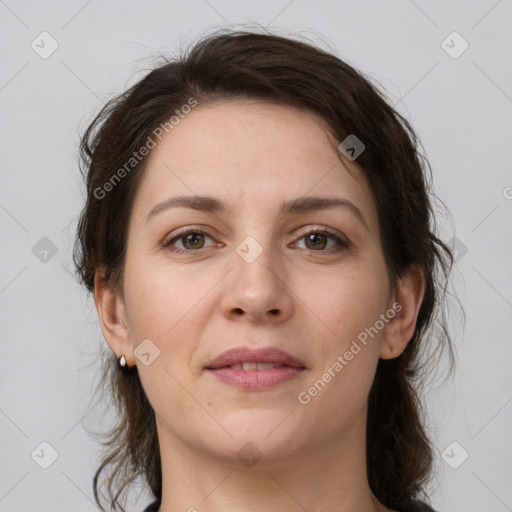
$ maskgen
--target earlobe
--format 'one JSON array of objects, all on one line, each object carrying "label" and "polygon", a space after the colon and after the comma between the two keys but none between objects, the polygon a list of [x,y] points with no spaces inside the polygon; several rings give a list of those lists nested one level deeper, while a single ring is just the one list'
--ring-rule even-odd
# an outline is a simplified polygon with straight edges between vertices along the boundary
[{"label": "earlobe", "polygon": [[402,276],[399,280],[395,297],[395,302],[399,303],[400,307],[395,308],[396,314],[394,318],[387,324],[384,330],[381,347],[379,355],[380,359],[390,359],[398,357],[405,350],[415,331],[418,314],[422,303],[425,291],[425,279],[423,270],[417,265],[412,265],[403,272]]},{"label": "earlobe", "polygon": [[103,272],[97,269],[95,277],[94,299],[99,318],[102,331],[106,341],[111,349],[119,359],[124,354],[127,366],[131,366],[135,365],[132,344],[127,323],[126,312],[123,300],[119,293],[111,289],[107,281],[103,279]]}]

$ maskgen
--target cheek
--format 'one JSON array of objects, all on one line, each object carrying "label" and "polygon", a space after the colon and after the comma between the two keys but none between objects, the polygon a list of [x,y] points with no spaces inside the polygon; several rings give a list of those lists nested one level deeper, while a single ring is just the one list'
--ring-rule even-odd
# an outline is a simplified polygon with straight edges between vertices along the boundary
[{"label": "cheek", "polygon": [[364,404],[373,380],[379,355],[382,330],[386,323],[381,320],[387,309],[388,285],[387,278],[380,265],[375,264],[325,282],[324,292],[320,299],[320,314],[336,336],[334,343],[323,343],[324,361],[319,373],[320,380],[327,383],[322,393],[323,399],[318,401],[318,407],[322,404],[335,404],[340,407],[352,408],[356,409]]},{"label": "cheek", "polygon": [[182,382],[189,379],[188,371],[195,351],[210,316],[209,306],[211,298],[211,291],[218,279],[214,273],[191,273],[184,267],[165,265],[152,261],[147,256],[145,259],[127,258],[125,273],[125,297],[129,329],[132,339],[132,345],[135,350],[142,340],[149,339],[156,345],[158,356],[153,365],[146,367],[137,361],[142,379],[147,389],[151,388],[153,382],[169,382],[170,388],[174,389],[175,381],[164,371],[167,370]]},{"label": "cheek", "polygon": [[[127,273],[125,284],[127,314],[131,333],[134,338],[148,338],[160,341],[166,331],[172,328],[175,322],[174,318],[178,313],[179,301],[174,300],[173,293],[178,293],[164,286],[161,282],[155,282],[152,276],[141,272],[131,276]],[[133,340],[135,345],[137,340]]]},{"label": "cheek", "polygon": [[367,396],[372,384],[379,355],[381,333],[371,329],[385,311],[384,295],[380,286],[371,285],[371,280],[361,279],[355,276],[353,280],[337,281],[331,280],[324,288],[324,292],[318,295],[315,311],[323,324],[329,327],[326,336],[319,336],[315,339],[317,368],[307,383],[308,388],[302,389],[309,396],[312,409],[319,415],[325,415],[325,411],[345,411],[331,426],[335,429],[348,418],[356,414],[358,410],[365,407]]},{"label": "cheek", "polygon": [[379,319],[379,315],[386,311],[387,284],[381,273],[372,268],[367,267],[350,273],[340,273],[322,281],[320,289],[315,293],[310,293],[307,300],[313,311],[317,312],[318,317],[329,327],[331,332],[339,335],[339,340],[345,342],[371,326]]},{"label": "cheek", "polygon": [[165,410],[171,403],[173,412],[185,414],[192,405],[186,394],[178,382],[186,382],[189,377],[187,369],[200,333],[201,299],[208,288],[200,276],[195,276],[193,287],[190,282],[190,276],[186,278],[179,270],[166,268],[154,263],[144,265],[133,256],[126,261],[124,286],[127,318],[134,351],[143,340],[150,339],[156,346],[158,355],[150,365],[146,366],[137,359],[137,365],[141,381],[147,396],[155,410]]},{"label": "cheek", "polygon": [[127,312],[131,329],[136,336],[154,337],[161,340],[170,335],[175,325],[179,326],[178,322],[197,304],[201,297],[201,276],[194,276],[193,284],[179,269],[166,267],[146,256],[133,253],[127,256],[125,269],[124,284]]}]

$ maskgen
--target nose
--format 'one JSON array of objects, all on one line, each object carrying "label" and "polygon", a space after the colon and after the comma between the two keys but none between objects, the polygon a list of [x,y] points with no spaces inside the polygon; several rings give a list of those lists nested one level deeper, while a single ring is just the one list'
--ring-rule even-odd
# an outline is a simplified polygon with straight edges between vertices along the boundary
[{"label": "nose", "polygon": [[231,264],[235,267],[229,273],[222,303],[222,311],[224,316],[231,320],[244,321],[254,323],[279,323],[285,321],[291,317],[294,307],[293,294],[287,282],[287,277],[283,262],[270,249],[264,249],[254,261],[247,260],[234,250]]}]

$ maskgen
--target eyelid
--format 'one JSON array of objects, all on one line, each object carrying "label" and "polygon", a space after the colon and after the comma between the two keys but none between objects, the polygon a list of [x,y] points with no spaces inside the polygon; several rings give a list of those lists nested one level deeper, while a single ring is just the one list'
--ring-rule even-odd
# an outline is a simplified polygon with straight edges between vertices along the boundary
[{"label": "eyelid", "polygon": [[[310,234],[321,234],[332,237],[339,246],[344,248],[348,247],[350,242],[348,240],[343,234],[325,225],[308,225],[300,229],[299,234],[295,236],[293,244]],[[162,244],[162,247],[169,248],[172,242],[175,242],[189,234],[201,234],[214,240],[214,237],[207,232],[202,227],[193,225],[182,228],[170,236],[165,238]],[[171,250],[177,253],[184,253],[191,254],[195,252],[198,253],[204,249],[208,249],[209,247],[205,247],[194,250],[181,249],[176,247]],[[328,253],[331,251],[316,251],[312,250],[313,252],[324,253]],[[222,245],[223,244],[217,242],[210,247]]]},{"label": "eyelid", "polygon": [[[180,239],[180,238],[192,233],[196,234],[201,234],[209,237],[214,239],[214,236],[205,231],[204,227],[191,225],[178,230],[167,237],[165,237],[163,243],[162,241],[162,246],[166,247],[174,240]],[[194,252],[192,251],[186,251],[189,252]]]},{"label": "eyelid", "polygon": [[322,232],[326,234],[332,235],[338,238],[347,243],[348,243],[348,239],[340,232],[329,227],[324,225],[308,225],[300,230],[301,235],[299,236],[304,236],[311,232]]},{"label": "eyelid", "polygon": [[293,244],[295,244],[306,236],[310,234],[315,234],[324,235],[331,239],[335,241],[338,247],[330,250],[320,250],[322,251],[309,250],[313,253],[326,254],[326,255],[341,251],[342,250],[348,249],[351,244],[347,237],[338,231],[323,225],[317,226],[313,226],[309,225],[303,229]]}]

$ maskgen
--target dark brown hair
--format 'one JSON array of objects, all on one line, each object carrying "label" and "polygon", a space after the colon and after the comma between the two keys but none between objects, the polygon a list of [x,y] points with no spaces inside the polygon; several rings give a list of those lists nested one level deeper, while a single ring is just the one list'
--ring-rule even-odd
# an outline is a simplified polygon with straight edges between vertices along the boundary
[{"label": "dark brown hair", "polygon": [[[418,387],[430,364],[420,357],[434,337],[438,348],[447,348],[453,368],[453,351],[444,313],[446,287],[453,260],[450,248],[437,237],[431,194],[431,168],[419,149],[420,144],[409,122],[394,109],[382,93],[361,73],[331,53],[299,39],[249,31],[221,31],[202,38],[179,58],[158,66],[124,93],[107,103],[85,131],[81,141],[81,163],[87,190],[86,203],[79,220],[75,245],[74,260],[81,282],[90,292],[94,291],[95,273],[100,270],[111,287],[122,292],[123,266],[127,242],[127,230],[134,197],[146,166],[147,157],[143,158],[104,194],[106,184],[126,163],[171,116],[192,98],[202,106],[218,101],[253,97],[318,113],[338,143],[353,133],[366,145],[357,160],[366,175],[377,205],[383,253],[391,283],[395,285],[402,272],[411,264],[418,264],[425,273],[426,289],[413,336],[404,352],[395,359],[379,361],[368,401],[367,446],[367,470],[370,489],[386,507],[404,509],[415,499],[425,497],[425,486],[432,471],[433,449],[425,428]],[[159,500],[162,492],[161,465],[154,413],[142,387],[136,367],[127,372],[119,366],[114,354],[110,354],[101,378],[118,411],[118,422],[107,437],[105,455],[94,477],[94,497],[101,508],[98,490],[101,473],[111,467],[107,488],[111,508],[125,510],[119,502],[127,486],[141,476]]]}]

